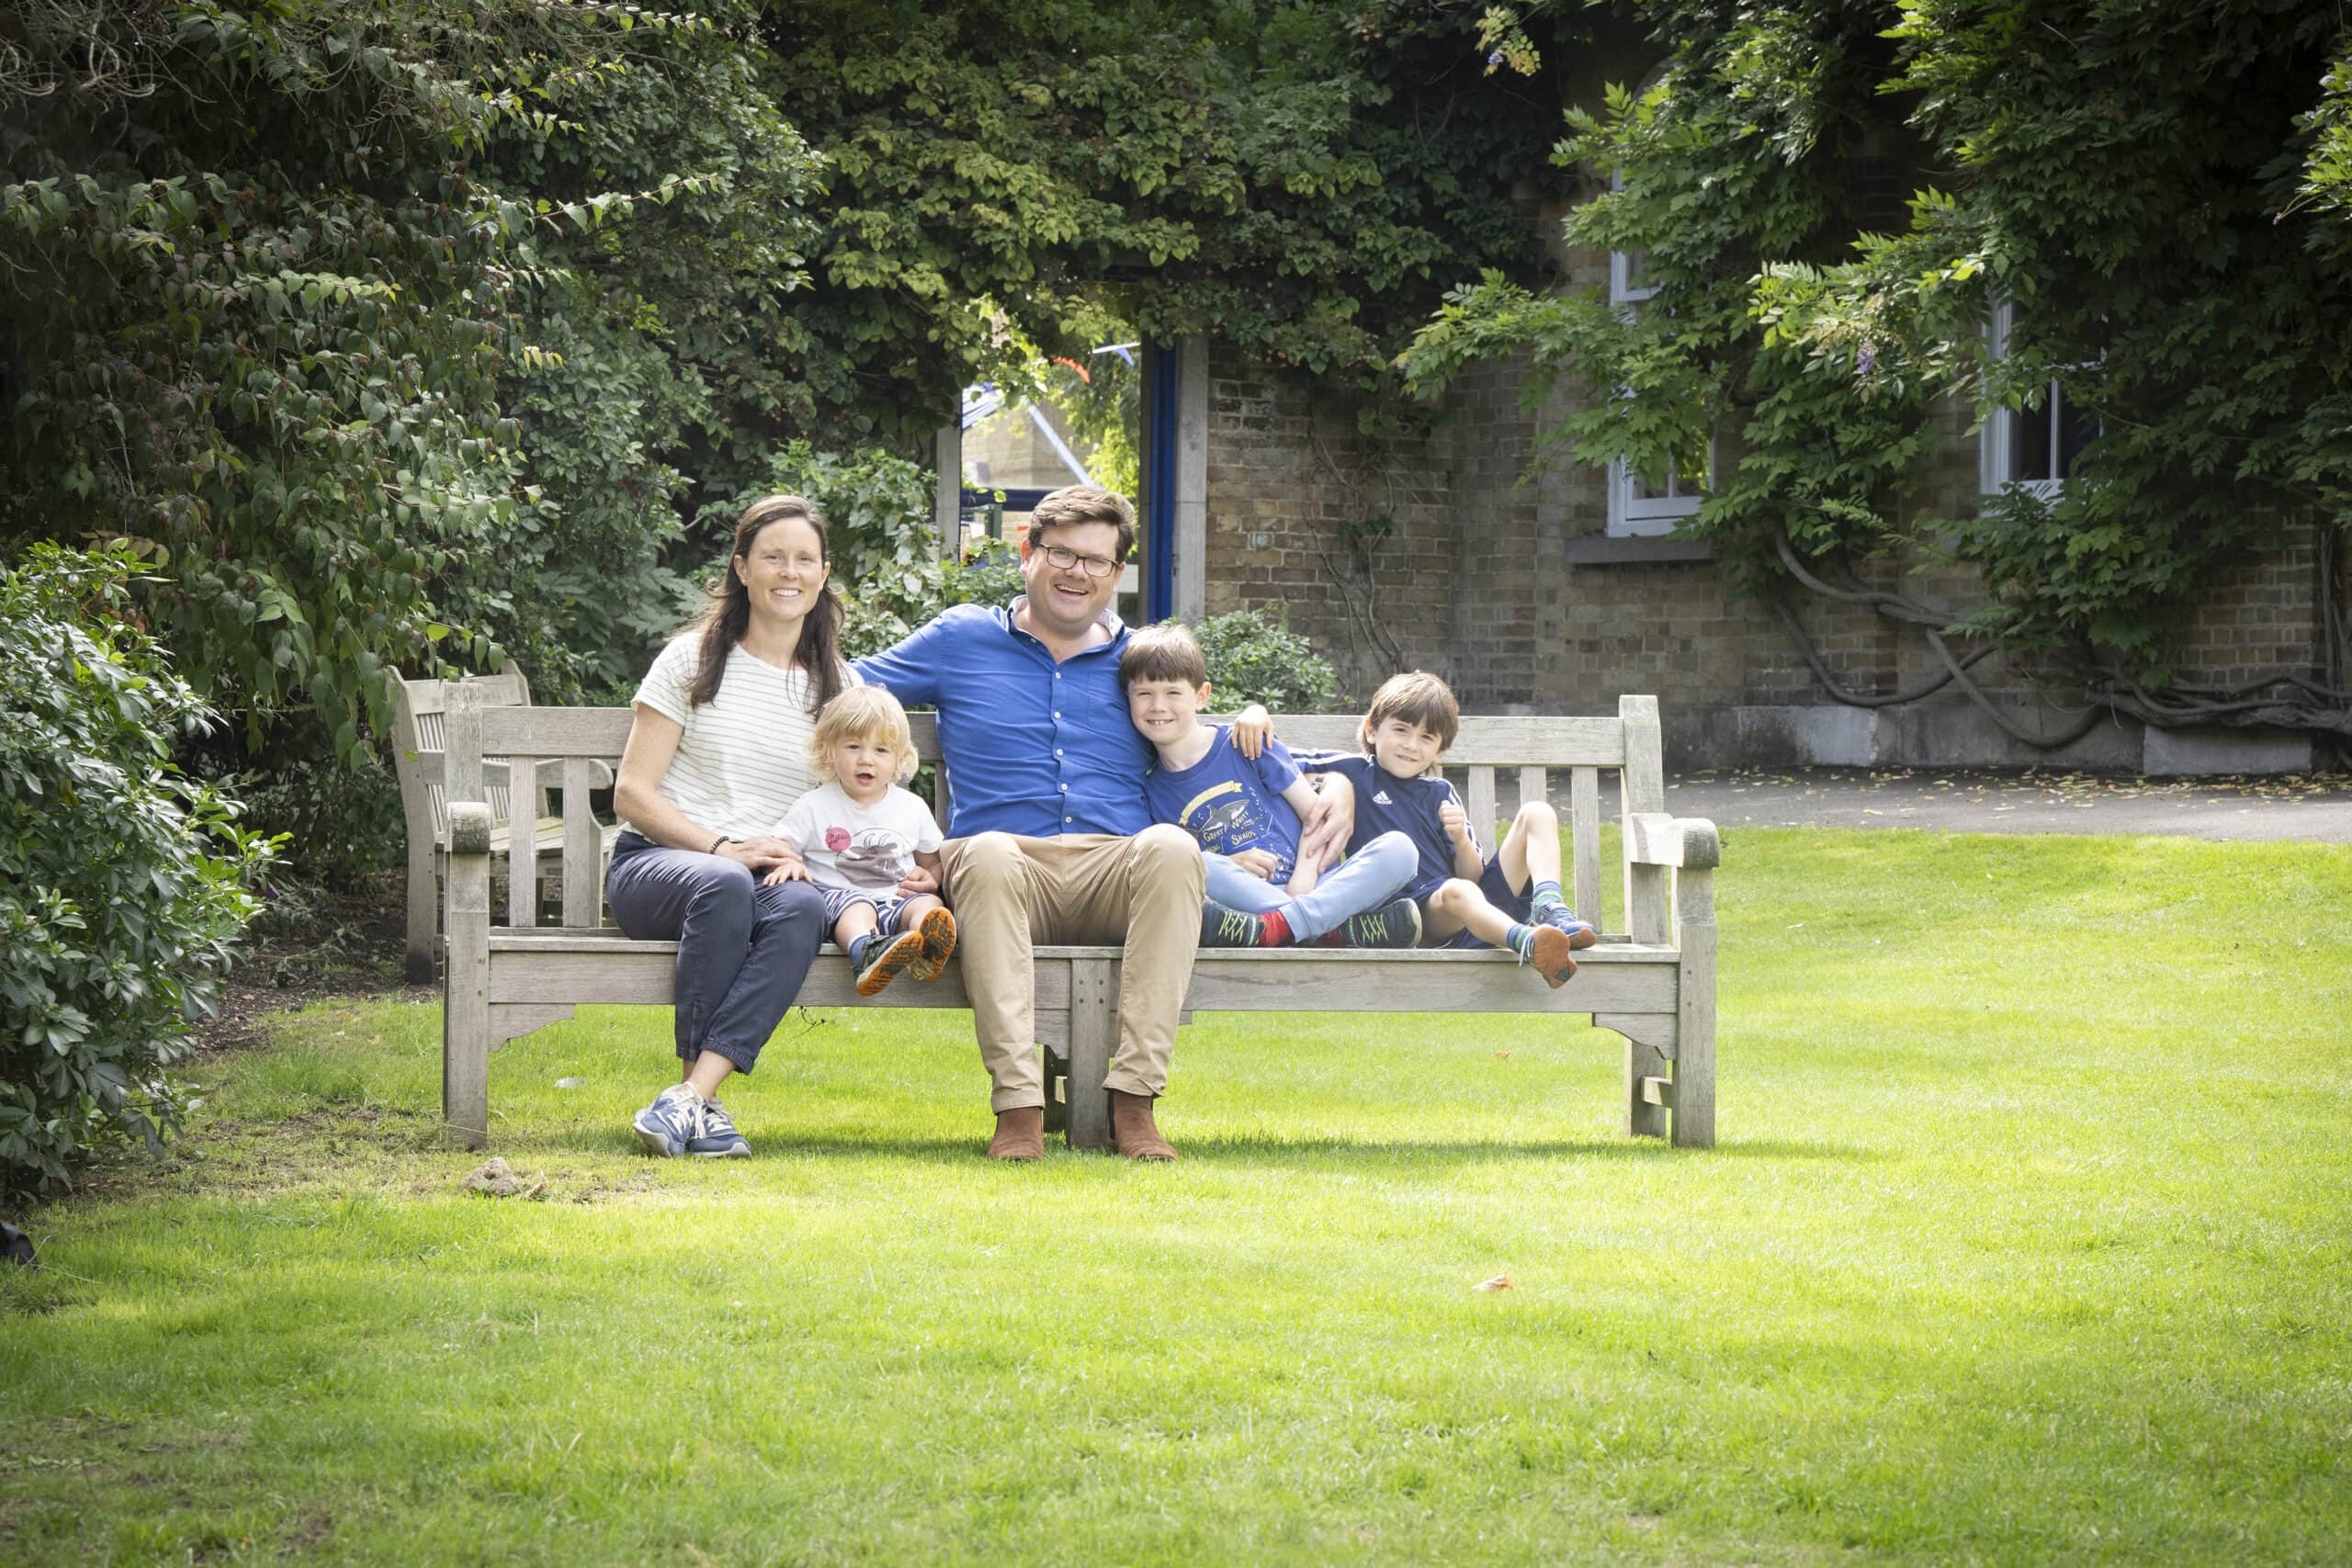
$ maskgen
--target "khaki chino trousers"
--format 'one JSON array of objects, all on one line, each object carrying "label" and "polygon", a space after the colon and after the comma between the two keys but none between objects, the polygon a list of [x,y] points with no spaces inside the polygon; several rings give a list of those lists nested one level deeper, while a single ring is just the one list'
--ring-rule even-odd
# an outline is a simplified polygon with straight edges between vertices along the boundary
[{"label": "khaki chino trousers", "polygon": [[1131,838],[1091,834],[1037,839],[994,832],[945,841],[942,849],[944,890],[956,917],[962,977],[974,1007],[976,1033],[997,1111],[1046,1104],[1046,1083],[1035,1046],[1034,963],[1035,945],[1121,945],[1117,1040],[1105,1087],[1152,1098],[1165,1092],[1178,1021],[1195,961],[1205,874],[1199,845],[1180,828],[1160,824]]}]

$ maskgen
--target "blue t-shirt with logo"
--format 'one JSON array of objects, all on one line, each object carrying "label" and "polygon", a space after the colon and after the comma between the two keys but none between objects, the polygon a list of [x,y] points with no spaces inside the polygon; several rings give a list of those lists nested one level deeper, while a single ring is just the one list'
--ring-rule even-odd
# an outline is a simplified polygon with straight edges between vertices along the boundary
[{"label": "blue t-shirt with logo", "polygon": [[[1306,773],[1337,773],[1350,781],[1355,795],[1354,824],[1347,852],[1353,854],[1371,840],[1388,830],[1404,833],[1415,845],[1419,858],[1414,878],[1401,893],[1417,900],[1426,899],[1446,880],[1456,875],[1453,847],[1439,820],[1439,807],[1446,802],[1462,805],[1458,791],[1440,776],[1403,778],[1386,772],[1369,755],[1334,751],[1303,751],[1296,754],[1295,763]],[[1470,829],[1474,845],[1478,842],[1475,823]]]},{"label": "blue t-shirt with logo", "polygon": [[1270,739],[1254,762],[1229,743],[1229,725],[1215,727],[1217,738],[1201,760],[1188,768],[1174,771],[1156,762],[1145,780],[1145,792],[1154,822],[1181,825],[1209,852],[1228,856],[1251,848],[1272,852],[1280,863],[1272,880],[1287,881],[1295,868],[1301,828],[1297,814],[1281,794],[1300,777],[1300,770],[1281,742]]}]

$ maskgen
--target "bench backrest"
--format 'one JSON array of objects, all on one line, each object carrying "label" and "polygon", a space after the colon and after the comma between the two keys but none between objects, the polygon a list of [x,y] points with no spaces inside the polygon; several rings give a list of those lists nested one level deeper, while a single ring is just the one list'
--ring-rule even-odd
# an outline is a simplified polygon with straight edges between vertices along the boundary
[{"label": "bench backrest", "polygon": [[[436,679],[409,680],[392,672],[394,762],[410,843],[446,846],[447,840],[446,771],[447,717],[452,683]],[[527,677],[511,660],[498,674],[468,678],[461,683],[479,692],[484,707],[527,707],[531,702]],[[483,781],[484,793],[471,796],[489,806],[494,820],[509,820],[512,806],[506,772],[492,768]],[[546,791],[536,789],[527,803],[526,819],[547,814]]]},{"label": "bench backrest", "polygon": [[[1616,717],[1469,716],[1445,757],[1446,766],[1466,773],[1465,807],[1487,838],[1497,818],[1497,770],[1516,770],[1521,801],[1550,799],[1571,828],[1570,893],[1577,912],[1606,931],[1608,901],[1600,883],[1600,773],[1606,769],[1619,773],[1619,816],[1666,809],[1657,700],[1645,695],[1623,697]],[[553,708],[492,705],[490,691],[471,682],[449,691],[447,773],[454,799],[481,799],[486,764],[504,761],[510,770],[535,768],[541,760],[563,760],[563,910],[567,928],[602,924],[600,829],[588,806],[599,762],[617,762],[634,717],[629,708]],[[1664,869],[1628,866],[1624,890],[1627,929],[1636,941],[1665,942],[1671,926]],[[1276,730],[1294,749],[1356,750],[1360,716],[1277,715]],[[927,761],[939,760],[934,715],[909,715],[917,750]],[[514,924],[531,924],[528,899],[514,901]],[[1559,773],[1567,775],[1565,806],[1554,795]],[[939,792],[944,808],[950,782],[943,771]]]}]

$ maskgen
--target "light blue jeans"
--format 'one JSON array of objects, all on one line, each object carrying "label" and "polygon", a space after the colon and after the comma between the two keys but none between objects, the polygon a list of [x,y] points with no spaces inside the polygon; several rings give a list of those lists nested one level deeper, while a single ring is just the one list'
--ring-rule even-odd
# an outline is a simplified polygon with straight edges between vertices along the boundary
[{"label": "light blue jeans", "polygon": [[1374,909],[1394,897],[1414,875],[1419,857],[1412,841],[1400,832],[1391,831],[1377,836],[1337,867],[1324,874],[1310,892],[1293,897],[1283,886],[1241,869],[1225,855],[1204,851],[1207,898],[1229,908],[1254,914],[1281,913],[1288,924],[1295,942],[1303,944],[1341,926],[1350,917]]}]

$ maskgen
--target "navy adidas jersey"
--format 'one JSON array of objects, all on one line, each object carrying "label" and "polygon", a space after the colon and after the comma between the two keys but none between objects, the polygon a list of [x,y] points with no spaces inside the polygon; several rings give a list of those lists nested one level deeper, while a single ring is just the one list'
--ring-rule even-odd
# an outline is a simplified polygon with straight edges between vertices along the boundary
[{"label": "navy adidas jersey", "polygon": [[[1430,896],[1444,881],[1455,875],[1453,845],[1439,821],[1439,807],[1447,801],[1462,805],[1457,790],[1439,775],[1403,779],[1385,771],[1369,755],[1337,751],[1301,751],[1295,755],[1299,768],[1311,773],[1336,773],[1349,779],[1355,794],[1354,826],[1348,850],[1351,854],[1383,832],[1400,831],[1413,842],[1419,854],[1416,872],[1402,894],[1419,901]],[[1474,844],[1479,842],[1475,821],[1469,827]]]}]

